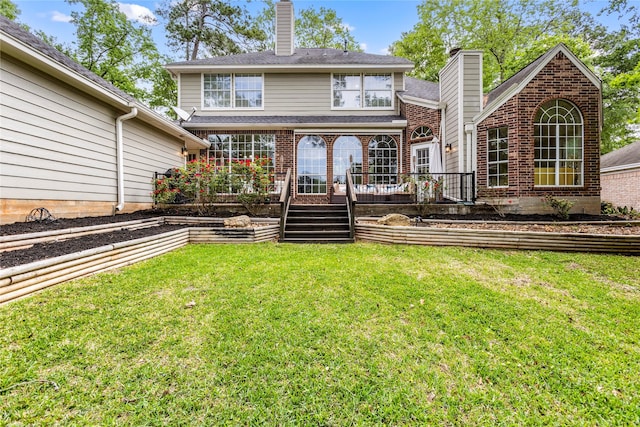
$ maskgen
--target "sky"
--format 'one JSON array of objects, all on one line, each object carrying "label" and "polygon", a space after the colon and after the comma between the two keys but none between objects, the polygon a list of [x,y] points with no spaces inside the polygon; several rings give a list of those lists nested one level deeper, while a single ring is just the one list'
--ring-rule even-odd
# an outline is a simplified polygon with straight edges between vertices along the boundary
[{"label": "sky", "polygon": [[[334,9],[346,25],[351,29],[351,33],[367,53],[386,54],[389,46],[395,41],[401,38],[403,32],[410,31],[417,22],[417,6],[423,1],[419,0],[293,0],[295,11],[312,7],[318,11],[321,7]],[[79,5],[71,6],[62,0],[13,0],[18,6],[21,12],[18,20],[36,30],[40,30],[57,38],[59,42],[69,43],[75,39],[73,25],[69,23],[71,10],[81,10]],[[136,19],[140,16],[152,14],[161,5],[159,0],[123,0],[120,4],[120,8],[131,19]],[[580,0],[581,8],[589,12],[600,22],[612,29],[619,28],[617,16],[597,16],[598,12],[609,3],[604,0]],[[176,54],[168,50],[162,23],[152,27],[153,36],[160,51],[176,58]],[[247,5],[250,11],[261,10],[261,1],[255,0]],[[640,0],[628,0],[632,3],[640,7]],[[232,0],[233,2],[246,3],[240,0]]]}]

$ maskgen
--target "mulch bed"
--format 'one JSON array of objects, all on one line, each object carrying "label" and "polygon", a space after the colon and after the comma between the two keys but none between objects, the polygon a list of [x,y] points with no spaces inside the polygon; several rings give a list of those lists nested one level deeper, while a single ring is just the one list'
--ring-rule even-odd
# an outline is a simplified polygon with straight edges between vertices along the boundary
[{"label": "mulch bed", "polygon": [[[502,217],[495,215],[471,215],[457,216],[445,215],[435,216],[424,217],[429,220],[440,219],[440,223],[423,223],[418,225],[423,226],[479,228],[489,228],[507,230],[547,231],[562,232],[582,232],[602,234],[640,234],[640,226],[631,227],[602,225],[565,225],[558,229],[561,222],[552,216],[536,215],[525,216],[513,215]],[[135,230],[125,230],[89,235],[67,240],[35,244],[29,248],[10,251],[0,253],[0,265],[2,269],[76,252],[118,242],[136,239],[174,230],[185,227],[181,225],[164,225]],[[22,234],[95,225],[128,221],[177,214],[179,212],[154,210],[111,216],[75,218],[41,222],[17,223],[0,226],[0,235]],[[620,220],[621,218],[608,216],[572,215],[569,221],[605,221]],[[455,225],[444,223],[452,220],[480,221],[484,224],[459,224]],[[522,224],[522,222],[557,222],[559,225],[540,225]],[[511,224],[498,224],[509,220]]]}]

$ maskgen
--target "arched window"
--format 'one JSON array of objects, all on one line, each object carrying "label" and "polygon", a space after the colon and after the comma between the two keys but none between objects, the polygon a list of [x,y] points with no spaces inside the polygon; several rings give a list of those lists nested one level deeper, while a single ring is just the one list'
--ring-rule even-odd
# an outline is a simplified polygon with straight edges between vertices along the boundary
[{"label": "arched window", "polygon": [[368,148],[368,154],[369,158],[368,163],[369,183],[376,184],[397,184],[398,165],[397,152],[397,143],[388,135],[377,135],[370,140]]},{"label": "arched window", "polygon": [[362,145],[359,139],[354,136],[341,136],[334,142],[333,149],[333,183],[346,184],[346,170],[349,169],[353,175],[353,179],[356,184],[362,183],[362,166],[363,158]]},{"label": "arched window", "polygon": [[534,185],[539,186],[578,186],[583,184],[583,122],[581,113],[573,103],[562,99],[555,99],[542,105],[535,116],[534,125],[534,156],[535,174]]},{"label": "arched window", "polygon": [[297,174],[298,194],[324,194],[327,190],[327,177],[326,172],[327,160],[326,143],[321,137],[314,135],[305,136],[298,142],[297,163]]},{"label": "arched window", "polygon": [[427,126],[418,126],[411,134],[410,140],[413,141],[425,141],[429,140],[433,138],[433,133],[432,129]]}]

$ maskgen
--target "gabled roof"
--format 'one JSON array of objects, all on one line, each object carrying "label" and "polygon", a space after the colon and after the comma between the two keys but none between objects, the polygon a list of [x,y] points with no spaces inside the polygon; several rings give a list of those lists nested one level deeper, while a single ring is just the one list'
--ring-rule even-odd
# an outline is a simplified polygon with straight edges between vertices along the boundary
[{"label": "gabled roof", "polygon": [[398,93],[399,98],[405,102],[418,104],[433,108],[439,108],[440,94],[439,84],[422,80],[407,76],[405,76],[405,90]]},{"label": "gabled roof", "polygon": [[559,53],[563,53],[596,87],[601,88],[601,82],[599,78],[562,43],[549,50],[497,87],[486,96],[486,101],[484,109],[478,116],[474,117],[474,122],[482,121],[508,100],[518,93],[523,90],[530,81]]},{"label": "gabled roof", "polygon": [[4,16],[0,16],[0,49],[3,54],[7,53],[34,67],[56,78],[69,84],[93,97],[109,104],[123,111],[129,111],[133,105],[139,109],[138,118],[171,135],[184,138],[191,146],[208,146],[203,141],[187,132],[174,123],[139,102],[134,98],[76,62]]},{"label": "gabled roof", "polygon": [[234,55],[228,55],[190,61],[185,61],[168,64],[166,68],[174,73],[194,71],[200,69],[218,68],[223,69],[241,69],[258,67],[264,69],[276,70],[307,69],[339,69],[346,68],[391,69],[401,71],[407,71],[413,68],[413,63],[408,59],[386,55],[379,55],[335,49],[321,48],[297,48],[292,56],[276,56],[274,51],[253,52]]},{"label": "gabled roof", "polygon": [[636,167],[640,168],[640,141],[638,141],[606,154],[601,157],[601,171],[624,169]]}]

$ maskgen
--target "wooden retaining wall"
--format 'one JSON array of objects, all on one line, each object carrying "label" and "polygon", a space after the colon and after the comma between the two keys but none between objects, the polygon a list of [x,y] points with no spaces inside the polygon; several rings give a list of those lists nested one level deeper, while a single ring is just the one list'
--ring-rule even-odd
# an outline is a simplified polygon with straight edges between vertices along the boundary
[{"label": "wooden retaining wall", "polygon": [[591,252],[629,254],[640,254],[640,235],[601,235],[574,233],[560,233],[528,232],[493,230],[478,230],[474,229],[388,226],[368,224],[356,224],[355,234],[356,240],[394,244],[403,244],[445,246],[457,246],[487,248]]},{"label": "wooden retaining wall", "polygon": [[104,271],[129,265],[179,248],[189,243],[189,230],[185,228],[161,234],[91,249],[76,253],[0,270],[0,304],[18,298],[59,283]]},{"label": "wooden retaining wall", "polygon": [[165,221],[163,217],[152,218],[91,226],[47,231],[25,234],[0,236],[0,252],[9,249],[14,249],[22,247],[27,247],[34,244],[50,241],[61,241],[86,235],[111,232],[126,229],[132,230],[152,227],[160,225]]},{"label": "wooden retaining wall", "polygon": [[[48,287],[70,280],[116,268],[127,266],[152,257],[166,253],[191,243],[254,243],[278,240],[279,226],[277,222],[272,225],[253,228],[228,229],[217,227],[186,227],[182,229],[138,239],[95,248],[76,253],[0,270],[0,304],[19,298]],[[212,222],[200,218],[196,223],[204,224]],[[126,228],[121,226],[115,229]],[[177,219],[175,224],[180,224]]]}]

